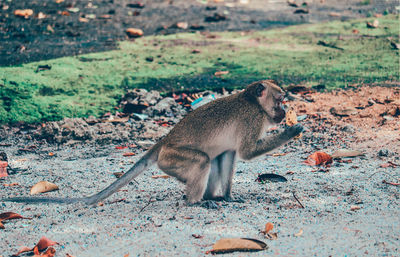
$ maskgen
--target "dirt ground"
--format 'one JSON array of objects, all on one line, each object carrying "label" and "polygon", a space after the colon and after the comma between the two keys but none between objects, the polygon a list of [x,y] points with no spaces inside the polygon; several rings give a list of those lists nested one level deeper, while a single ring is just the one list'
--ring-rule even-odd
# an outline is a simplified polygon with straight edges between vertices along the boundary
[{"label": "dirt ground", "polygon": [[[0,66],[7,66],[59,57],[109,50],[118,47],[117,42],[128,38],[125,32],[127,28],[137,28],[142,29],[145,35],[178,33],[176,32],[256,30],[302,23],[313,23],[332,20],[345,20],[353,18],[367,17],[377,14],[396,12],[397,0],[375,0],[371,1],[353,0],[342,0],[326,1],[320,0],[298,1],[298,7],[289,6],[286,0],[245,0],[207,1],[167,0],[141,1],[113,0],[109,1],[99,0],[86,1],[68,0],[15,1],[0,1]],[[33,9],[33,14],[25,17],[15,16],[14,12],[21,9]],[[186,26],[175,26],[179,22],[185,22]],[[301,5],[304,1],[307,5]]]},{"label": "dirt ground", "polygon": [[[15,253],[24,245],[32,248],[43,235],[61,244],[55,246],[58,256],[124,256],[185,256],[203,256],[219,238],[236,237],[254,238],[266,242],[269,250],[252,253],[233,253],[228,256],[397,256],[399,251],[400,225],[400,197],[398,184],[400,177],[400,141],[399,126],[400,88],[388,86],[356,87],[329,93],[313,92],[303,88],[290,88],[296,100],[287,103],[295,108],[301,123],[306,129],[302,137],[269,154],[250,162],[238,162],[232,196],[244,198],[244,203],[221,203],[218,210],[186,206],[183,197],[183,186],[174,179],[155,179],[151,176],[162,174],[158,169],[152,168],[98,206],[88,208],[80,205],[39,205],[8,203],[0,203],[0,212],[12,211],[33,219],[18,219],[4,222],[5,228],[1,233],[0,254],[5,257]],[[124,172],[139,158],[145,148],[159,136],[136,126],[136,136],[124,141],[120,138],[101,143],[95,135],[91,140],[77,139],[62,131],[68,142],[50,144],[36,135],[42,133],[45,126],[37,127],[2,128],[0,135],[2,139],[0,149],[6,153],[12,168],[8,177],[0,179],[0,198],[28,195],[31,186],[42,180],[54,182],[61,189],[44,195],[77,197],[97,192],[115,180],[114,172]],[[323,151],[330,154],[341,148],[363,151],[364,155],[352,158],[335,159],[331,165],[318,167],[305,165],[303,161],[315,151]],[[255,181],[258,175],[264,173],[276,173],[289,179],[286,183],[260,183]],[[268,221],[273,223],[278,236],[276,240],[266,239],[260,232]],[[160,117],[154,116],[144,123],[159,126],[165,134],[174,122],[154,122]],[[124,131],[124,127],[119,123],[110,123],[116,136]],[[131,117],[123,123],[141,123]],[[108,135],[114,133],[94,130],[92,134],[101,133]],[[127,152],[135,152],[135,156],[122,156]],[[88,126],[94,128],[98,123],[92,121]],[[130,146],[123,149],[115,149],[122,145]]]}]

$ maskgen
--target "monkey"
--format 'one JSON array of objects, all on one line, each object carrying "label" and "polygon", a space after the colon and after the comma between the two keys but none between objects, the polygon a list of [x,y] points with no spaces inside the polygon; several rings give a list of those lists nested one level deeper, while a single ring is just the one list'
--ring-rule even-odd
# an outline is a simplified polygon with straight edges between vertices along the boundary
[{"label": "monkey", "polygon": [[267,128],[278,124],[285,118],[285,110],[283,104],[285,93],[274,80],[262,80],[250,84],[243,90],[235,94],[217,99],[190,112],[179,122],[174,126],[168,134],[154,145],[122,176],[103,190],[91,196],[78,198],[24,197],[5,198],[0,201],[32,203],[63,203],[67,204],[80,202],[89,205],[95,204],[105,199],[127,184],[151,166],[156,165],[164,172],[185,184],[186,201],[188,205],[201,204],[202,201],[212,201],[216,200],[235,201],[231,196],[232,182],[235,171],[235,159],[250,160],[268,152],[284,144],[302,132],[304,128],[299,124],[286,128],[279,133],[267,136],[263,136]]}]

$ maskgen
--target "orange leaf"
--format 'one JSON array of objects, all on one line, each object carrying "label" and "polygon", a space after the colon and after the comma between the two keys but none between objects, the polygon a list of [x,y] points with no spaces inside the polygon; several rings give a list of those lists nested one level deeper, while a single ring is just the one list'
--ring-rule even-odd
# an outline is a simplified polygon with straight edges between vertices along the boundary
[{"label": "orange leaf", "polygon": [[170,178],[170,176],[168,175],[153,175],[152,178],[155,179],[161,178],[166,179]]},{"label": "orange leaf", "polygon": [[36,246],[37,246],[39,250],[43,250],[50,246],[52,246],[58,244],[58,243],[47,238],[43,236],[39,241]]},{"label": "orange leaf", "polygon": [[127,152],[122,155],[126,157],[130,156],[134,156],[136,154],[132,152]]},{"label": "orange leaf", "polygon": [[329,154],[322,152],[316,152],[312,154],[311,154],[304,163],[310,165],[316,165],[327,164],[332,163],[332,158]]},{"label": "orange leaf", "polygon": [[274,226],[271,222],[267,222],[269,223],[266,223],[265,228],[265,233],[267,233],[271,231],[274,227]]},{"label": "orange leaf", "polygon": [[54,257],[55,255],[56,250],[52,247],[49,247],[44,253],[39,256],[42,257]]},{"label": "orange leaf", "polygon": [[219,76],[228,74],[230,72],[228,71],[218,71],[214,73],[215,76]]},{"label": "orange leaf", "polygon": [[114,148],[119,150],[128,148],[128,146],[117,146]]},{"label": "orange leaf", "polygon": [[7,184],[3,184],[3,186],[8,187],[20,185],[18,183],[14,182],[13,183]]}]

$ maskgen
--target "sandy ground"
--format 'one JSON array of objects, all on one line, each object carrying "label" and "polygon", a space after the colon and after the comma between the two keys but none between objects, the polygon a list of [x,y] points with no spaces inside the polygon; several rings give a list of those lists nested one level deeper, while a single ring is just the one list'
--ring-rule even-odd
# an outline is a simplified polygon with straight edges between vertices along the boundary
[{"label": "sandy ground", "polygon": [[[279,156],[266,155],[250,162],[238,162],[232,196],[244,198],[244,203],[221,203],[220,209],[216,210],[186,206],[183,197],[183,186],[173,179],[155,179],[150,176],[162,173],[155,168],[149,170],[105,201],[101,206],[89,207],[78,205],[39,205],[8,203],[0,203],[0,213],[11,211],[33,219],[6,221],[0,236],[0,255],[7,256],[17,252],[22,245],[33,247],[43,235],[61,244],[55,247],[58,256],[64,256],[68,253],[75,256],[136,256],[204,256],[218,239],[230,237],[247,237],[265,241],[269,247],[267,251],[251,253],[232,253],[227,256],[398,256],[400,245],[400,195],[398,186],[386,184],[382,180],[399,183],[400,166],[380,167],[387,162],[400,163],[399,150],[398,117],[378,125],[370,125],[372,130],[367,131],[360,125],[364,116],[364,124],[380,124],[382,117],[378,115],[368,117],[363,114],[373,107],[378,112],[388,107],[383,104],[375,104],[360,110],[357,115],[343,118],[334,116],[328,111],[336,97],[336,103],[345,104],[349,96],[352,104],[365,103],[368,98],[364,93],[370,90],[376,101],[396,96],[399,88],[364,88],[325,95],[321,93],[303,94],[307,98],[313,98],[315,103],[293,102],[300,116],[302,108],[308,116],[302,123],[307,129],[300,140],[294,141],[278,149],[275,153],[286,153]],[[14,174],[0,180],[0,198],[12,196],[27,195],[31,186],[44,179],[57,184],[61,189],[44,195],[77,197],[97,192],[115,180],[114,172],[125,171],[141,156],[125,157],[121,154],[131,149],[116,150],[113,144],[105,145],[79,144],[75,146],[57,146],[37,143],[38,149],[33,153],[17,151],[30,143],[21,138],[11,137],[1,141],[12,145],[0,147],[8,155],[10,164],[14,169]],[[340,148],[362,150],[366,155],[349,159],[335,160],[331,166],[321,169],[303,164],[307,156],[317,150],[331,153]],[[260,173],[276,173],[286,177],[289,182],[261,184],[255,180]],[[272,222],[278,235],[278,240],[267,240],[260,232],[267,222]],[[389,142],[382,146],[380,137],[363,138],[364,133],[374,134],[379,127],[391,133]],[[351,210],[351,206],[359,206],[360,210]],[[294,192],[304,208],[293,197]],[[19,183],[15,186],[4,186],[11,183]],[[294,236],[302,230],[302,235]],[[383,149],[384,154],[378,152]]]}]

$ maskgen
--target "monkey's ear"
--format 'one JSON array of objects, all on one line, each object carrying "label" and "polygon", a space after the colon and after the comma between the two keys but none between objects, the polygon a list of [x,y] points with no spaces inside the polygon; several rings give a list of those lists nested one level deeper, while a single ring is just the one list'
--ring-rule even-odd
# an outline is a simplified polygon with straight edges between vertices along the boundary
[{"label": "monkey's ear", "polygon": [[266,89],[264,85],[260,83],[260,84],[257,85],[256,90],[256,95],[257,97],[261,97],[263,95],[263,91]]}]

